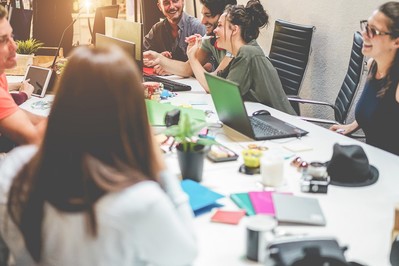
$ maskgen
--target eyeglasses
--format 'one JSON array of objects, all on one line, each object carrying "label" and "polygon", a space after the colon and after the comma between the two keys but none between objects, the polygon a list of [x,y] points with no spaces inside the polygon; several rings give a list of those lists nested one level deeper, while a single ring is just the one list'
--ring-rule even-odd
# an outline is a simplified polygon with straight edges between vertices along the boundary
[{"label": "eyeglasses", "polygon": [[374,28],[372,28],[368,25],[368,21],[366,20],[361,20],[360,23],[360,27],[361,31],[365,31],[368,37],[368,38],[372,39],[373,37],[378,36],[390,35],[393,33],[389,32],[386,32],[380,31]]},{"label": "eyeglasses", "polygon": [[14,34],[10,34],[12,35],[6,35],[0,36],[0,45],[5,45],[9,43],[10,42],[12,41],[10,40],[14,40]]}]

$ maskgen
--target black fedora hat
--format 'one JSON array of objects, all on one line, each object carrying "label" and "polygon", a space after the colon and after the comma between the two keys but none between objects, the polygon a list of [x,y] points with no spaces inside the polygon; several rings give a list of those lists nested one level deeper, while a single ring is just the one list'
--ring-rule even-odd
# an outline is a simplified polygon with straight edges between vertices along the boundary
[{"label": "black fedora hat", "polygon": [[331,160],[327,164],[327,171],[330,177],[330,183],[333,185],[351,187],[358,187],[367,186],[373,184],[378,180],[379,174],[377,168],[369,164],[369,161],[362,147],[358,145],[342,145],[335,143],[333,149],[333,154]]}]

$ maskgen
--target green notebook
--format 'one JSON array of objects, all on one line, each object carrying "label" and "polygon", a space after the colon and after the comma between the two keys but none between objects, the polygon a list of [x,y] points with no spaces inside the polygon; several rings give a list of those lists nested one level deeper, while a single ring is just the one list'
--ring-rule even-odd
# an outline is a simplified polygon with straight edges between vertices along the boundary
[{"label": "green notebook", "polygon": [[165,126],[164,118],[166,113],[174,109],[180,109],[181,113],[181,115],[185,113],[189,115],[191,119],[199,121],[204,121],[207,119],[203,110],[194,109],[175,106],[171,104],[165,103],[160,103],[156,101],[146,99],[146,105],[148,117],[151,126]]},{"label": "green notebook", "polygon": [[232,193],[234,194],[230,194],[230,197],[236,205],[240,208],[245,210],[247,216],[255,215],[255,210],[254,212],[253,206],[249,197],[248,193]]}]

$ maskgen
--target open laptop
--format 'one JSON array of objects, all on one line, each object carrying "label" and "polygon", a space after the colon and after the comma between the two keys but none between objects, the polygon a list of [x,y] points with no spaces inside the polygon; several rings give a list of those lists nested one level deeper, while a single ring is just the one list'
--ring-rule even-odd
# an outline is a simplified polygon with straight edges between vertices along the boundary
[{"label": "open laptop", "polygon": [[226,125],[238,131],[243,134],[256,140],[266,140],[293,137],[299,137],[307,134],[308,132],[272,116],[268,114],[264,114],[255,116],[247,116],[247,112],[241,96],[238,84],[208,73],[205,73],[205,75],[217,113],[220,120]]},{"label": "open laptop", "polygon": [[136,49],[135,44],[134,42],[128,41],[113,37],[104,35],[99,33],[96,33],[96,41],[95,45],[99,47],[107,47],[111,45],[115,45],[120,47],[123,50],[129,55],[130,55],[133,60],[135,60],[135,53]]}]

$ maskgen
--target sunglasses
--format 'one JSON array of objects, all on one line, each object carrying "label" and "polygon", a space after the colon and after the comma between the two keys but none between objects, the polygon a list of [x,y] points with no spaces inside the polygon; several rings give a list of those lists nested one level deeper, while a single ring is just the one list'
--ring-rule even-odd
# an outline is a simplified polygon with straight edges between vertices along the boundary
[{"label": "sunglasses", "polygon": [[392,35],[392,33],[390,32],[386,32],[380,31],[374,28],[372,28],[368,25],[368,21],[366,20],[361,20],[360,23],[360,28],[363,33],[365,31],[368,37],[369,38],[371,39],[376,36]]}]

